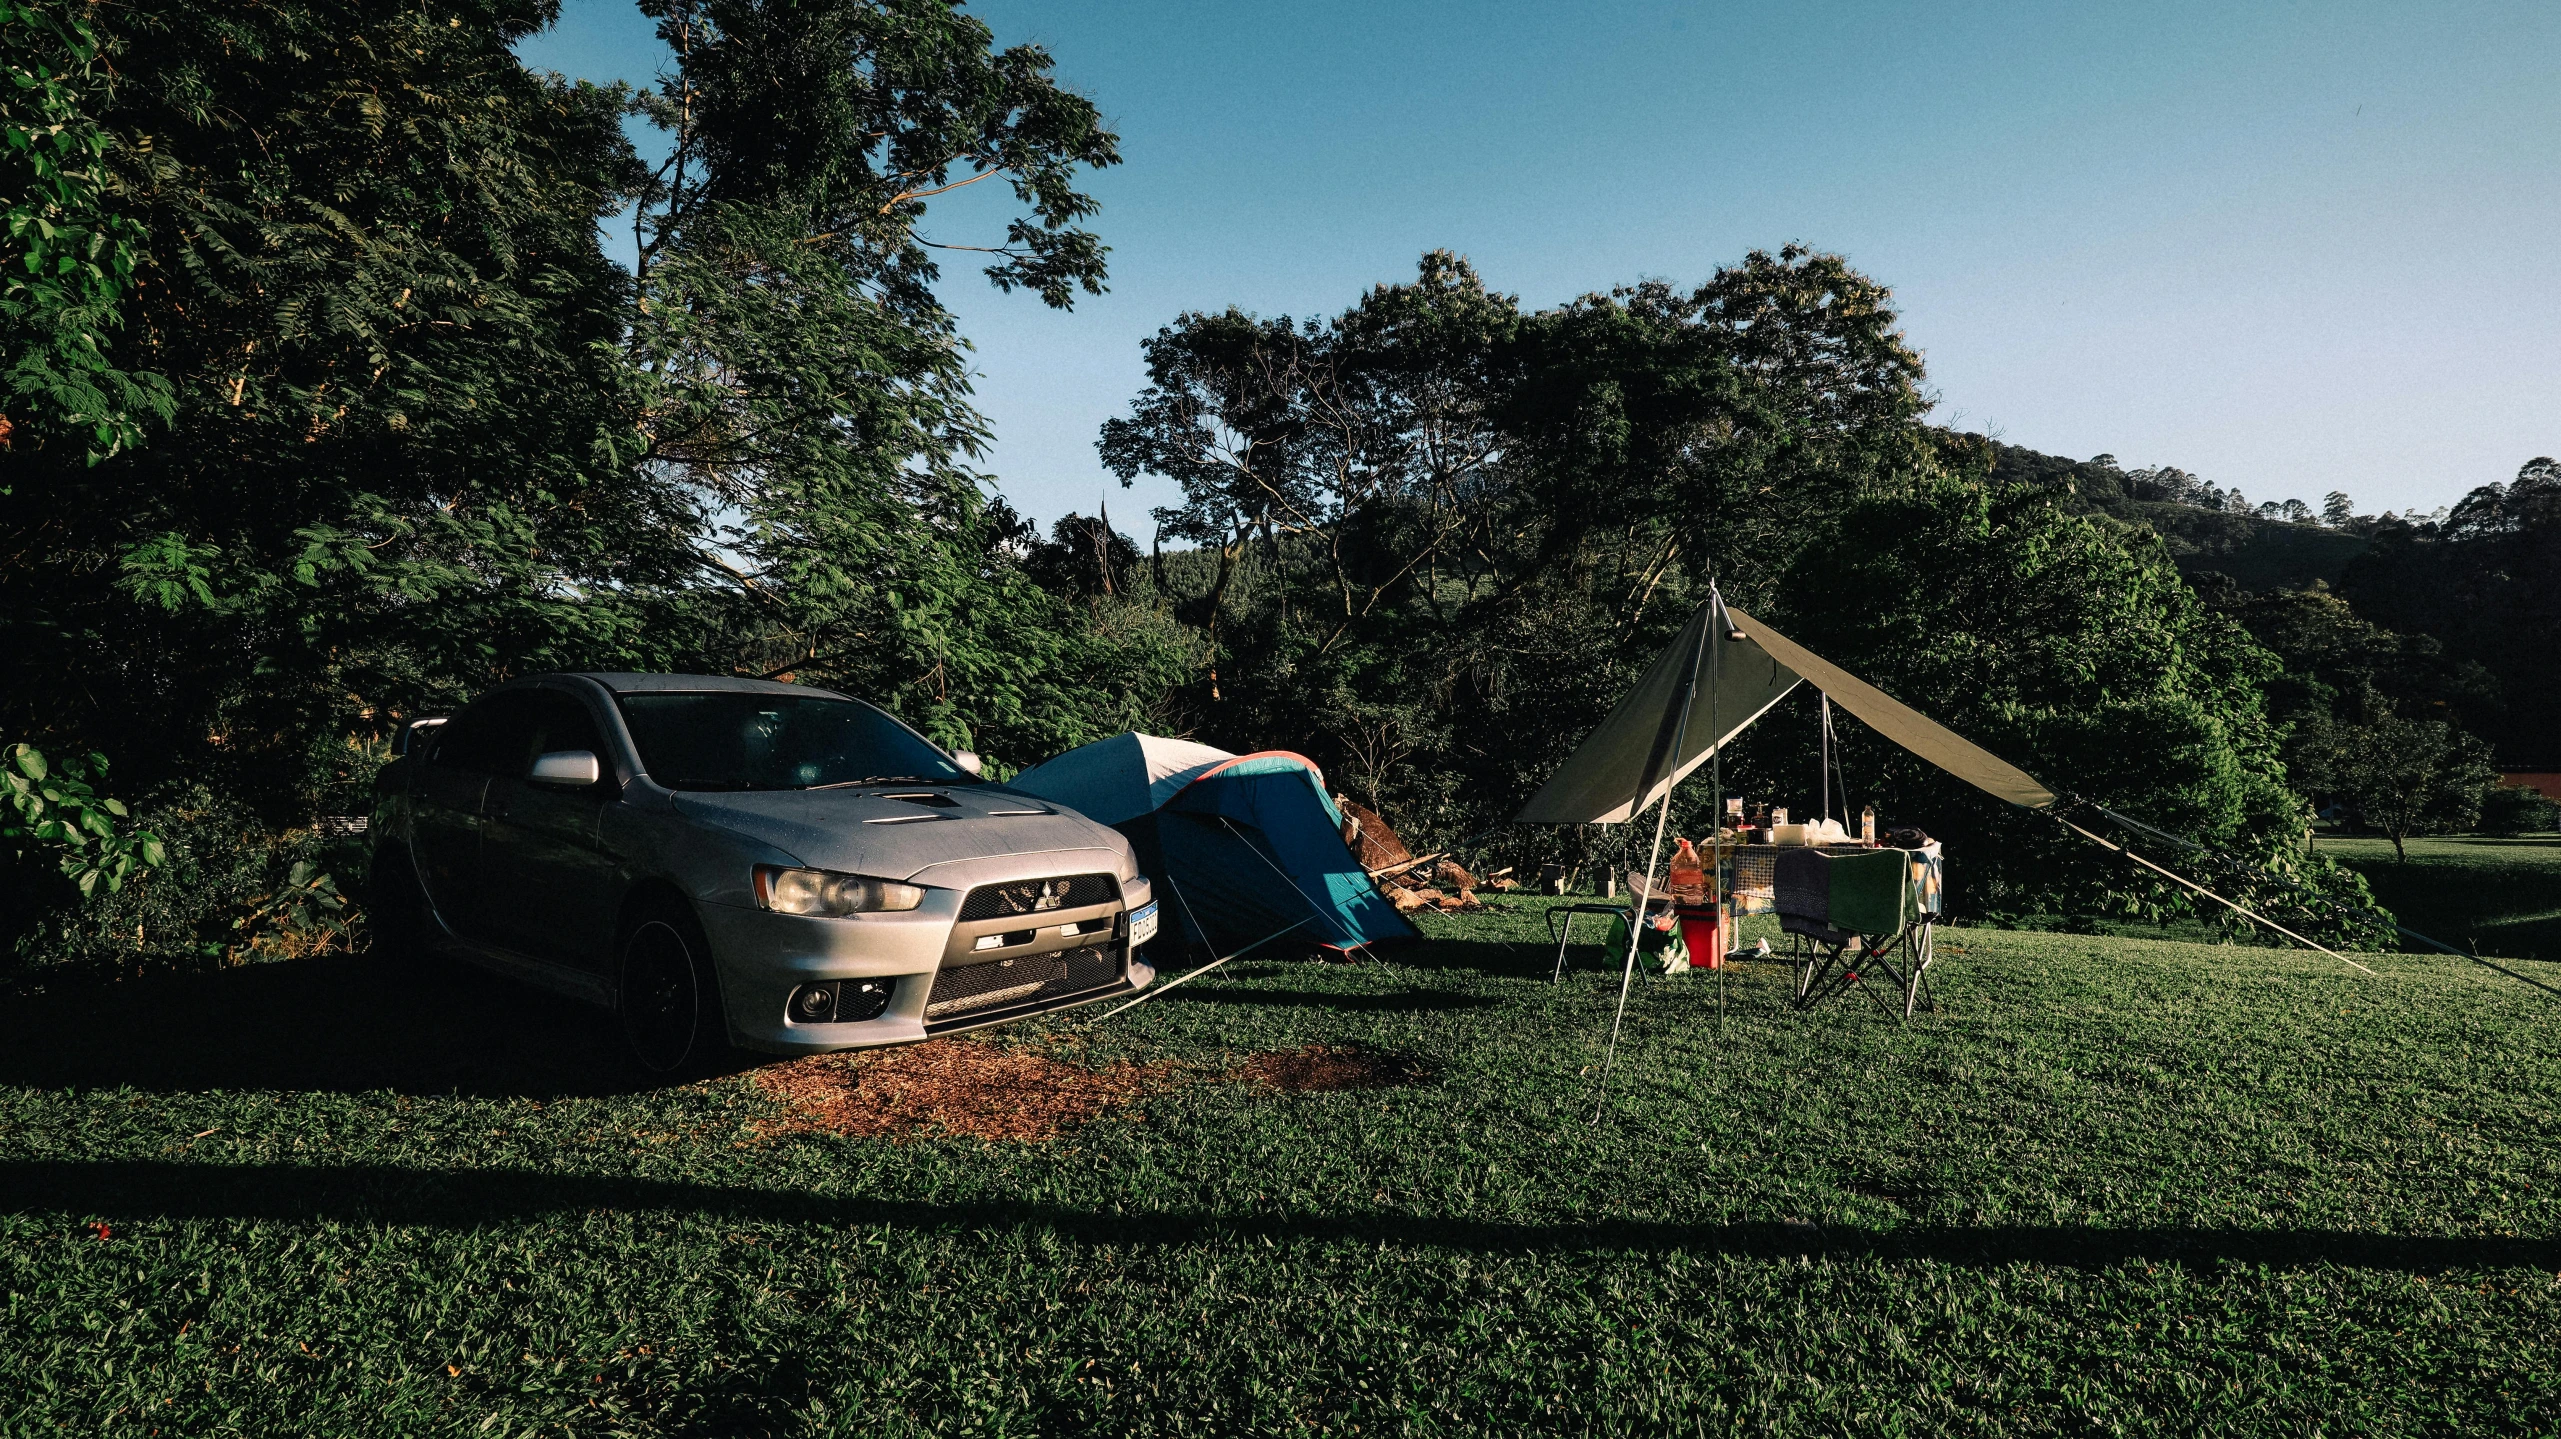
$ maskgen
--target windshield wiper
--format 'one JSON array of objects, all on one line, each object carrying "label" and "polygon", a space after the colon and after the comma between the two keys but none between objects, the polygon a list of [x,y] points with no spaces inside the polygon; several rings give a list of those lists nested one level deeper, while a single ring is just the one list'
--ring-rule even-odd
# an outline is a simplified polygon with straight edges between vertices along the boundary
[{"label": "windshield wiper", "polygon": [[877,784],[903,784],[907,783],[943,785],[953,783],[953,781],[910,775],[878,775],[803,787],[812,790],[821,790],[865,786]]}]

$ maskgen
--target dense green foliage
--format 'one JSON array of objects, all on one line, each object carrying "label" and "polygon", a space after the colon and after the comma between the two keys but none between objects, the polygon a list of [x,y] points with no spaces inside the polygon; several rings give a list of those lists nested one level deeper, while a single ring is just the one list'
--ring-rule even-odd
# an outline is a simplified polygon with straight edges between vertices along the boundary
[{"label": "dense green foliage", "polygon": [[[2027,763],[2068,799],[2089,797],[2248,863],[2212,878],[2225,893],[2360,944],[2383,944],[2389,931],[2368,911],[2363,886],[2303,849],[2303,815],[2276,754],[2278,734],[2260,699],[2280,668],[2239,626],[2205,608],[2178,575],[2160,544],[2026,490],[1941,484],[1928,493],[1862,502],[1801,557],[1782,590],[1791,634],[1989,747]],[[1876,737],[1845,723],[1840,760],[1854,798],[1875,797],[1888,819],[1913,818],[1951,841],[1969,912],[2013,915],[2045,909],[2161,920],[2192,912],[2173,890],[2130,883],[2124,860],[2061,832],[2053,822],[1985,796]],[[1801,742],[1788,758],[1795,775],[1813,772],[1818,758]],[[2291,884],[2306,882],[2340,906],[2306,905]],[[1738,767],[1747,786],[1762,776],[1749,762]]]},{"label": "dense green foliage", "polygon": [[[1057,306],[1100,288],[1103,258],[1076,175],[1118,158],[1092,104],[1056,85],[1037,47],[996,50],[983,23],[938,0],[651,4],[676,60],[667,89],[635,95],[528,72],[509,47],[553,16],[544,0],[382,5],[306,0],[275,6],[97,4],[75,23],[0,11],[62,53],[13,45],[61,83],[12,91],[11,135],[60,110],[38,231],[12,220],[10,271],[46,270],[76,230],[94,267],[8,290],[13,414],[0,487],[0,736],[112,754],[129,793],[181,805],[195,784],[287,835],[321,815],[359,813],[391,727],[518,673],[578,667],[790,673],[875,695],[945,739],[1017,765],[1132,722],[1165,687],[1181,646],[1156,621],[1067,604],[1022,576],[970,460],[984,433],[967,400],[966,346],[935,299],[926,200],[979,178],[1012,185],[1021,210],[987,275]],[[81,355],[88,386],[137,375],[111,435],[59,376]],[[597,222],[627,207],[638,217],[638,270],[607,257]],[[667,165],[647,170],[621,128],[631,111],[669,131]]]},{"label": "dense green foliage", "polygon": [[31,745],[17,744],[0,753],[0,841],[12,846],[14,858],[29,869],[42,869],[46,860],[83,898],[121,890],[127,879],[165,862],[165,848],[157,834],[130,826],[130,811],[119,799],[99,793],[95,785],[103,780],[108,761],[96,754],[51,759]]},{"label": "dense green foliage", "polygon": [[[15,996],[0,1012],[0,1270],[16,1357],[0,1427],[94,1433],[568,1434],[1772,1433],[1777,1434],[2528,1433],[2561,1411],[2561,1169],[2549,1106],[2561,1063],[2549,996],[2459,958],[2380,955],[2372,979],[2312,953],[1969,930],[1942,934],[1942,1013],[1898,1026],[1856,1000],[1806,1015],[1785,1009],[1778,970],[1746,964],[1718,997],[1706,975],[1641,983],[1604,1123],[1588,1123],[1617,975],[1585,948],[1556,988],[1535,910],[1426,922],[1440,939],[1397,967],[1246,962],[1116,1019],[1060,1017],[995,1041],[1079,1065],[1182,1064],[1168,1091],[1046,1144],[759,1135],[774,1107],[744,1077],[629,1094],[597,1088],[606,1041],[571,1008],[489,979],[390,975],[363,959],[316,957],[183,981]],[[1252,1052],[1355,1044],[1425,1061],[1433,1075],[1405,1088],[1283,1095],[1225,1077]]]},{"label": "dense green foliage", "polygon": [[171,394],[162,376],[122,368],[109,352],[110,334],[121,323],[120,302],[134,287],[139,224],[116,208],[107,160],[113,140],[100,115],[109,107],[113,75],[85,6],[73,0],[0,0],[0,352],[6,367],[0,381],[0,450],[22,442],[80,446],[93,459],[137,442],[143,422],[170,418]]},{"label": "dense green foliage", "polygon": [[2357,516],[2347,494],[2331,493],[2318,520],[2299,501],[2256,508],[2175,468],[2125,471],[2108,455],[2080,462],[1997,445],[1995,476],[2044,492],[2070,508],[2154,530],[2212,607],[2238,621],[2283,664],[2268,690],[2268,711],[2280,734],[2289,779],[2298,792],[2339,813],[2398,836],[2463,829],[2485,805],[2503,826],[2534,823],[2535,806],[2493,794],[2493,754],[2512,769],[2540,769],[2553,758],[2545,716],[2561,692],[2561,649],[2550,644],[2561,565],[2552,537],[2561,531],[2561,469],[2548,459],[2528,461],[2513,483],[2476,488],[2460,505],[2428,515]]},{"label": "dense green foliage", "polygon": [[[1921,364],[1897,331],[1887,292],[1834,257],[1793,249],[1749,256],[1692,293],[1650,283],[1526,313],[1454,255],[1426,255],[1414,283],[1376,288],[1330,321],[1189,313],[1147,342],[1151,384],[1101,436],[1107,464],[1178,481],[1187,502],[1158,513],[1161,530],[1201,548],[1152,566],[1156,596],[1210,651],[1177,719],[1221,745],[1304,749],[1419,842],[1519,865],[1550,859],[1627,861],[1630,834],[1507,828],[1510,814],[1592,727],[1715,581],[1727,596],[2064,787],[2207,843],[2246,863],[2227,881],[2289,895],[2305,880],[2331,903],[2288,913],[2352,942],[2379,932],[2362,887],[2302,853],[2303,804],[2287,785],[2261,692],[2280,669],[2237,625],[2202,608],[2150,531],[2053,500],[2044,486],[1993,479],[1986,444],[1925,425]],[[2180,917],[2191,901],[2042,819],[2017,817],[1887,750],[1850,723],[1851,809],[1870,800],[1950,841],[1964,912]],[[1773,713],[1730,758],[1734,790],[1810,813],[1818,795],[1811,694]],[[1679,828],[1703,827],[1708,786],[1685,790]]]}]

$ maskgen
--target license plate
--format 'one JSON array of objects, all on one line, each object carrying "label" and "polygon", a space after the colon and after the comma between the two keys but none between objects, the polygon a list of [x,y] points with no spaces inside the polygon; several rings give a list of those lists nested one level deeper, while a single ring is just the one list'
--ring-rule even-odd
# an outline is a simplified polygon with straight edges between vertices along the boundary
[{"label": "license plate", "polygon": [[1134,947],[1147,943],[1156,936],[1158,929],[1158,904],[1152,901],[1129,914],[1129,943]]}]

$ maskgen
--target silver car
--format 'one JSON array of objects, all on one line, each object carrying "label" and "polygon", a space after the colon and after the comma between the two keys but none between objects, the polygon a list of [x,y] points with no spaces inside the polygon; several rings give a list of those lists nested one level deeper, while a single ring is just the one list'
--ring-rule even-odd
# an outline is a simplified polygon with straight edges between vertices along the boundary
[{"label": "silver car", "polygon": [[631,674],[550,674],[496,688],[446,720],[418,721],[379,783],[370,892],[379,943],[449,953],[614,1011],[640,1065],[665,1074],[726,1043],[787,1055],[895,1044],[1077,1005],[1146,987],[1155,971],[1139,957],[1156,930],[1156,904],[1124,836],[1075,812],[980,779],[975,755],[948,753],[878,707],[822,689],[756,680]]}]

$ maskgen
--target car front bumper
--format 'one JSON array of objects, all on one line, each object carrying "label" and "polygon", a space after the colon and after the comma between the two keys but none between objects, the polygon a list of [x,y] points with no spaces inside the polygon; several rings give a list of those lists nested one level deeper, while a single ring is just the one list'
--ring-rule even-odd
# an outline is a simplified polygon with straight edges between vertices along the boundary
[{"label": "car front bumper", "polygon": [[[732,1044],[777,1055],[819,1053],[916,1042],[940,1034],[1017,1020],[1144,989],[1154,981],[1155,970],[1145,959],[1147,945],[1129,946],[1127,914],[1153,903],[1147,881],[1123,879],[1111,932],[1097,938],[1124,958],[1115,981],[1089,989],[1051,993],[928,1016],[937,976],[952,959],[957,936],[964,940],[970,927],[956,924],[959,893],[930,890],[927,905],[906,913],[825,918],[714,904],[697,905],[715,963]],[[893,987],[888,1007],[878,1018],[803,1024],[788,1018],[788,997],[801,985],[840,980],[886,980]],[[1073,940],[1044,940],[1052,951]]]}]

